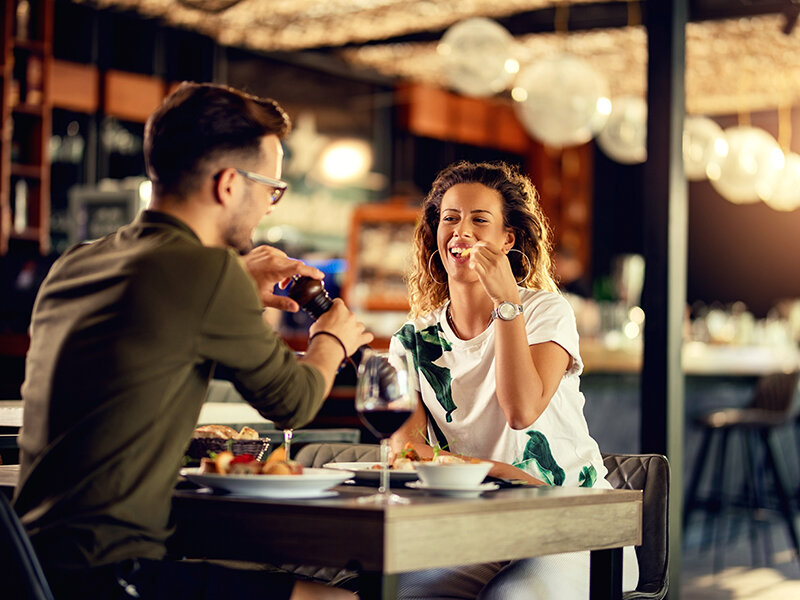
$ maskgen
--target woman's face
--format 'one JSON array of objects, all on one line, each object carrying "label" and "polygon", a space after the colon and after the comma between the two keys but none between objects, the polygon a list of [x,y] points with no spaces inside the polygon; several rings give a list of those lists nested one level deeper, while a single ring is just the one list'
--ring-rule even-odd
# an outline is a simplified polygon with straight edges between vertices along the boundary
[{"label": "woman's face", "polygon": [[463,253],[479,242],[484,242],[506,251],[514,245],[514,234],[504,226],[502,197],[499,192],[478,183],[455,184],[443,195],[437,232],[437,245],[444,265],[449,277],[457,280],[470,281],[478,278],[469,267],[469,253]]}]

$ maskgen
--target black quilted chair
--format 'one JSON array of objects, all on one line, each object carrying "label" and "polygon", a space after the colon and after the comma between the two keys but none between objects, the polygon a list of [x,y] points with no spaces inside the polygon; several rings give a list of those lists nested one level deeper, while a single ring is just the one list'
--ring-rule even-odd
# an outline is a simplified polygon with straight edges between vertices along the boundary
[{"label": "black quilted chair", "polygon": [[0,597],[18,600],[53,600],[53,595],[28,537],[18,517],[4,494],[0,493]]},{"label": "black quilted chair", "polygon": [[306,467],[318,468],[329,462],[376,462],[380,460],[380,446],[376,444],[346,443],[311,443],[306,445],[296,453],[295,459]]},{"label": "black quilted chair", "polygon": [[669,586],[669,527],[668,514],[670,479],[670,467],[666,456],[655,454],[603,454],[604,463],[608,471],[606,478],[614,488],[639,490],[643,492],[642,543],[636,550],[639,567],[639,580],[636,590],[623,593],[623,600],[660,600],[666,596]]},{"label": "black quilted chair", "polygon": [[[643,544],[636,549],[639,566],[639,582],[635,591],[626,592],[623,596],[624,600],[659,600],[665,598],[669,584],[668,572],[669,564],[668,505],[669,496],[670,472],[668,460],[663,455],[647,454],[639,455],[603,454],[604,463],[608,471],[606,478],[616,489],[634,489],[643,491]],[[329,462],[373,462],[379,460],[379,446],[372,444],[309,444],[297,453],[296,459],[307,467],[320,467]]]},{"label": "black quilted chair", "polygon": [[[771,544],[768,517],[774,514],[781,515],[787,533],[800,559],[800,537],[796,525],[797,514],[792,501],[793,490],[787,481],[778,435],[781,429],[791,427],[800,409],[799,371],[789,373],[775,373],[760,377],[750,404],[743,408],[725,408],[697,416],[695,420],[703,434],[700,448],[696,456],[684,503],[683,528],[686,532],[692,513],[699,509],[705,510],[705,529],[711,530],[704,537],[722,542],[720,519],[722,515],[736,511],[748,514],[751,526],[751,550],[755,567],[757,550],[756,535],[757,527],[761,525],[767,565],[771,562],[770,550]],[[708,493],[704,496],[699,491],[704,472],[710,467],[712,471]],[[722,545],[715,546],[714,569],[718,572],[722,567]],[[734,441],[740,442],[739,448],[743,465],[734,459],[737,446],[730,447]],[[739,470],[744,471],[740,482],[730,481],[732,475]],[[715,521],[719,530],[715,537]]]}]

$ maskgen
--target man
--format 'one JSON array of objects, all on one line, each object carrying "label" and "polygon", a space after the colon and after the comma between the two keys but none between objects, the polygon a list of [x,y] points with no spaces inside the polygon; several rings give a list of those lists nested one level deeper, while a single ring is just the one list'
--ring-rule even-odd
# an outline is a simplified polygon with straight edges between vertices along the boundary
[{"label": "man", "polygon": [[23,393],[25,413],[21,438],[21,474],[14,501],[55,591],[68,598],[109,598],[137,595],[142,598],[278,598],[349,597],[350,593],[259,571],[238,571],[204,563],[165,560],[171,493],[216,364],[225,364],[243,398],[280,427],[299,427],[311,420],[330,390],[340,362],[372,338],[340,300],[310,328],[314,337],[300,360],[262,321],[263,305],[297,311],[294,301],[271,294],[276,284],[297,273],[321,279],[322,273],[274,249],[261,246],[248,254],[255,226],[280,198],[287,185],[281,179],[282,139],[289,130],[289,119],[277,103],[216,85],[182,84],[148,120],[143,148],[154,194],[150,205],[133,223],[100,240],[72,248],[57,261],[40,289],[34,309]]}]

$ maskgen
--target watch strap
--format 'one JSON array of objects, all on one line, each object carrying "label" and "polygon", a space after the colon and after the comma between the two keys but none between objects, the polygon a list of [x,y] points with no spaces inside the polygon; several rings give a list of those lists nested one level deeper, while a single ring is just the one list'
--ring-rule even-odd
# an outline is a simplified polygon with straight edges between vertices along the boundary
[{"label": "watch strap", "polygon": [[[523,313],[523,305],[514,303],[512,302],[506,301],[499,304],[497,308],[492,311],[492,320],[500,318],[499,319],[508,321],[512,320]],[[514,312],[511,316],[506,317],[502,316],[503,308],[507,306],[513,308]]]}]

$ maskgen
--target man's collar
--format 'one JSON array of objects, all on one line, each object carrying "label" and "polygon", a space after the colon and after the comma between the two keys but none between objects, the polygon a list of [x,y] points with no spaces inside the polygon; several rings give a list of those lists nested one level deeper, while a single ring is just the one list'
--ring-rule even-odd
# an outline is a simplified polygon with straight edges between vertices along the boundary
[{"label": "man's collar", "polygon": [[199,242],[200,239],[191,227],[183,221],[172,215],[165,212],[147,209],[141,212],[136,219],[139,223],[146,224],[164,224],[172,226],[181,230],[189,234]]}]

